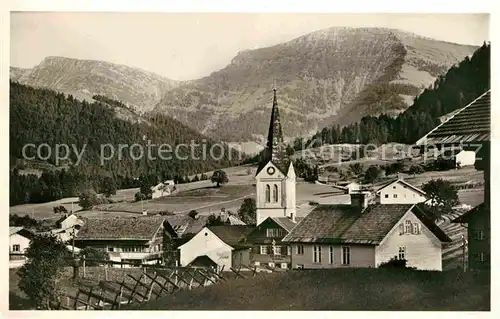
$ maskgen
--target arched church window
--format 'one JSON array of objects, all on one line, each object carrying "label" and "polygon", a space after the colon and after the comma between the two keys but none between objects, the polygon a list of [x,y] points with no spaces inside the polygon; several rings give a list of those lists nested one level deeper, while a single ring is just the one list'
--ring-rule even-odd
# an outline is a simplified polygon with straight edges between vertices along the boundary
[{"label": "arched church window", "polygon": [[278,185],[275,184],[273,188],[273,198],[274,202],[278,202]]},{"label": "arched church window", "polygon": [[270,202],[270,186],[268,183],[266,186],[266,202]]}]

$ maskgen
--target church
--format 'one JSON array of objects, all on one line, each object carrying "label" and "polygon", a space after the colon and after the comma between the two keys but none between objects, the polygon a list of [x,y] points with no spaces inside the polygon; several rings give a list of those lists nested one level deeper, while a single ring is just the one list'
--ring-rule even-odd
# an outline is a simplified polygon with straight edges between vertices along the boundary
[{"label": "church", "polygon": [[255,176],[256,182],[256,221],[258,225],[270,217],[276,218],[285,217],[295,220],[296,214],[296,177],[293,165],[286,151],[286,146],[283,135],[276,93],[276,88],[274,88],[274,92],[272,110],[266,147],[263,153]]}]

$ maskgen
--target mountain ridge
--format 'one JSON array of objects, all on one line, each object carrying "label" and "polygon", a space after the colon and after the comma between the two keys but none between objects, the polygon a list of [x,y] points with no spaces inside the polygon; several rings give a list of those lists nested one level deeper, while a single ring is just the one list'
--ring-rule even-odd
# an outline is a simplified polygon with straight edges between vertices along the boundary
[{"label": "mountain ridge", "polygon": [[104,61],[88,59],[83,60],[56,56],[46,56],[37,66],[27,70],[15,80],[21,84],[37,87],[47,88],[72,95],[81,100],[93,102],[92,95],[105,95],[112,99],[118,100],[140,112],[150,110],[161,97],[165,91],[179,84],[179,82],[142,69]]},{"label": "mountain ridge", "polygon": [[[413,103],[414,98],[450,67],[465,57],[473,53],[476,47],[437,40],[391,28],[359,28],[335,27],[312,32],[283,43],[256,49],[239,51],[225,67],[199,79],[184,81],[174,81],[144,70],[96,60],[80,60],[58,57],[47,57],[37,66],[19,76],[20,70],[11,68],[11,81],[18,77],[19,83],[37,87],[45,87],[70,94],[79,99],[86,99],[91,102],[94,94],[103,95],[122,102],[141,113],[165,113],[203,134],[230,142],[247,141],[258,141],[264,139],[271,105],[273,82],[277,82],[278,96],[286,138],[311,135],[319,129],[334,124],[344,125],[360,120],[363,116],[383,113],[397,115]],[[133,70],[124,74],[114,72],[118,66]],[[91,64],[87,67],[77,68],[79,64]]]}]

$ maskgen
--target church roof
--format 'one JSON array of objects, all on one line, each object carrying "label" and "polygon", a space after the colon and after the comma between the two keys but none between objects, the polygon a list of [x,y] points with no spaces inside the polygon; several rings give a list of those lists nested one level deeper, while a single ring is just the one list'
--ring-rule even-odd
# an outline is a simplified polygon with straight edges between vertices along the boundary
[{"label": "church roof", "polygon": [[286,151],[286,145],[284,142],[283,134],[280,117],[275,88],[274,90],[273,103],[270,122],[266,147],[263,152],[261,160],[256,174],[258,174],[266,164],[270,161],[284,174],[287,175],[290,162],[289,156]]}]

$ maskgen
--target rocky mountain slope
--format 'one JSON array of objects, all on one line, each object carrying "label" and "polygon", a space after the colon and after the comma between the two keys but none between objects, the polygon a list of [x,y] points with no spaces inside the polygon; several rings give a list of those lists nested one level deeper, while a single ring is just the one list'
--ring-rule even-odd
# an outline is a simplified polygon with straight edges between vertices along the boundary
[{"label": "rocky mountain slope", "polygon": [[166,92],[154,111],[164,112],[206,134],[228,141],[254,140],[266,135],[271,105],[273,81],[276,81],[284,131],[288,137],[310,134],[320,128],[337,123],[342,125],[359,120],[362,116],[384,113],[396,114],[407,108],[418,94],[451,66],[474,52],[476,47],[443,42],[391,29],[371,28],[332,28],[311,33],[279,45],[239,53],[228,66],[206,77],[186,83]]},{"label": "rocky mountain slope", "polygon": [[156,105],[166,91],[176,86],[177,82],[150,72],[126,66],[101,61],[72,59],[61,57],[47,57],[38,65],[31,69],[27,70],[16,68],[10,68],[10,79],[29,86],[47,88],[72,95],[80,100],[85,99],[91,102],[94,95],[103,95],[122,102],[138,111],[148,111]]}]

